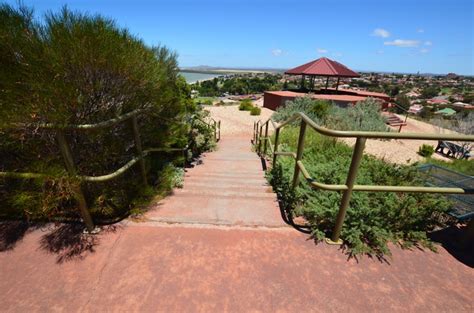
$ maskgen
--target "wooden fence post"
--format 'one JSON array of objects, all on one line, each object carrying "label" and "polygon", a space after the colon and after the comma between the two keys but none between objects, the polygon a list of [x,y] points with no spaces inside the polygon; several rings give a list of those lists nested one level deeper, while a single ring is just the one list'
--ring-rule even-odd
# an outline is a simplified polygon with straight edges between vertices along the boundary
[{"label": "wooden fence post", "polygon": [[[77,177],[77,172],[72,155],[71,151],[64,134],[63,130],[58,130],[56,134],[57,140],[59,145],[60,151],[64,161],[66,169],[68,172],[70,177]],[[89,211],[87,207],[87,203],[84,194],[80,185],[74,182],[74,189],[75,195],[79,205],[80,212],[86,226],[88,232],[93,233],[95,227]]]},{"label": "wooden fence post", "polygon": [[140,136],[136,115],[133,115],[131,119],[132,126],[134,137],[135,146],[137,154],[140,158],[139,162],[142,179],[143,184],[147,186],[147,176],[145,164]]}]

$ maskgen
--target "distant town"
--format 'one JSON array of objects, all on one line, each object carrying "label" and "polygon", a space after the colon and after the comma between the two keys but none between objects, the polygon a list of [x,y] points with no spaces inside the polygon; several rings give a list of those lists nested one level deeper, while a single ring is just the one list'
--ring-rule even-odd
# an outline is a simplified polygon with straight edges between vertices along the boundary
[{"label": "distant town", "polygon": [[[306,91],[309,95],[325,88],[327,83],[329,89],[337,89],[355,96],[360,95],[364,92],[372,92],[384,101],[384,107],[400,113],[408,113],[418,116],[423,119],[429,119],[436,115],[448,118],[458,113],[468,112],[474,110],[474,77],[458,75],[454,73],[449,73],[445,75],[423,74],[407,74],[391,73],[359,72],[360,77],[352,78],[340,78],[339,83],[334,79],[328,79],[324,77],[315,77],[311,80],[306,78],[304,82]],[[301,76],[284,74],[285,70],[277,69],[270,70],[262,69],[232,69],[205,67],[198,67],[190,69],[182,69],[187,72],[193,70],[198,73],[213,73],[221,75],[192,83],[192,94],[197,101],[209,104],[214,103],[229,103],[247,98],[257,99],[263,96],[263,92],[280,91],[301,91]]]}]

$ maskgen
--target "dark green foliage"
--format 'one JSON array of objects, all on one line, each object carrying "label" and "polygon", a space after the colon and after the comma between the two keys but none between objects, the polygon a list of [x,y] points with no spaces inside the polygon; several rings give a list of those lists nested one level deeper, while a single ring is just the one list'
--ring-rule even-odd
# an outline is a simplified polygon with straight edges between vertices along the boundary
[{"label": "dark green foliage", "polygon": [[419,147],[419,149],[418,154],[424,157],[431,157],[433,155],[434,151],[434,147],[431,145],[423,144],[423,145]]},{"label": "dark green foliage", "polygon": [[201,82],[195,85],[201,96],[219,96],[226,93],[237,95],[257,93],[261,93],[265,91],[274,90],[280,90],[282,85],[279,81],[281,78],[281,74],[272,74],[267,73],[256,76],[250,74],[233,75],[232,77],[223,78],[221,77]]},{"label": "dark green foliage", "polygon": [[250,114],[256,116],[260,115],[261,113],[261,108],[257,107],[253,107],[250,111]]},{"label": "dark green foliage", "polygon": [[244,111],[251,111],[254,106],[253,105],[251,100],[249,99],[245,99],[241,101],[239,106],[239,110]]},{"label": "dark green foliage", "polygon": [[434,97],[438,95],[440,91],[440,88],[435,86],[429,86],[425,88],[424,88],[421,93],[421,97],[424,99],[429,99]]},{"label": "dark green foliage", "polygon": [[[404,246],[420,245],[432,248],[432,245],[426,236],[426,231],[432,230],[438,223],[439,213],[446,212],[449,207],[444,197],[426,194],[354,192],[348,209],[341,236],[351,255],[370,254],[380,257],[390,253],[387,243],[391,242]],[[286,209],[294,209],[294,214],[304,216],[312,228],[312,234],[317,241],[329,236],[333,229],[342,194],[336,192],[313,190],[303,179],[294,192],[290,189],[294,168],[293,158],[280,157],[269,175],[269,179]],[[307,131],[303,161],[310,175],[319,182],[330,184],[344,184],[351,160],[352,148],[333,139],[320,136],[312,131]],[[362,161],[356,183],[371,185],[423,185],[424,181],[414,166],[403,166],[389,164],[365,154]],[[296,151],[299,130],[294,126],[283,130],[280,134],[281,149],[288,151]]]},{"label": "dark green foliage", "polygon": [[397,96],[395,100],[396,105],[395,109],[396,113],[400,114],[404,114],[405,113],[409,110],[410,106],[410,102],[409,98],[405,95],[403,94],[401,94]]},{"label": "dark green foliage", "polygon": [[[54,177],[65,176],[62,159],[57,146],[55,133],[32,126],[13,130],[1,127],[14,123],[26,123],[81,124],[101,122],[124,114],[133,110],[147,108],[148,112],[137,119],[144,149],[154,147],[183,147],[191,141],[191,149],[197,153],[204,149],[211,133],[207,128],[202,132],[193,128],[195,117],[203,114],[190,98],[190,90],[184,79],[180,77],[175,54],[164,47],[149,47],[126,30],[118,28],[113,21],[99,16],[86,15],[64,9],[60,12],[47,14],[42,21],[36,22],[31,11],[23,7],[16,9],[3,3],[0,7],[0,171],[9,171],[47,173]],[[66,131],[66,137],[71,147],[78,173],[91,176],[111,173],[129,161],[136,153],[131,129],[130,120],[108,128],[86,132],[76,131]],[[0,201],[2,208],[0,214],[25,215],[30,218],[74,215],[76,205],[68,183],[62,179],[51,178],[44,180],[22,180],[5,179],[0,181]],[[88,203],[99,217],[117,215],[129,209],[135,198],[143,192],[136,166],[120,178],[103,184],[84,184]],[[167,163],[182,164],[184,160],[180,153],[155,153],[146,161],[150,180],[154,185],[159,184],[160,173]],[[206,140],[195,140],[199,133]]]}]

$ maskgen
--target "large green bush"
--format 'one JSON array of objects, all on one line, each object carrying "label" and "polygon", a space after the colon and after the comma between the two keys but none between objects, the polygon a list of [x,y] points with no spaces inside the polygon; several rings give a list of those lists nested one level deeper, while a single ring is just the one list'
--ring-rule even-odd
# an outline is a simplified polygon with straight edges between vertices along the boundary
[{"label": "large green bush", "polygon": [[292,101],[287,101],[284,106],[279,107],[272,117],[276,122],[282,122],[288,119],[296,113],[301,112],[305,114],[318,124],[334,129],[341,130],[355,130],[378,131],[388,131],[385,121],[381,114],[381,110],[380,103],[371,98],[359,102],[354,106],[343,108],[336,106],[325,100],[316,100],[309,97],[299,97]]},{"label": "large green bush", "polygon": [[323,100],[315,100],[309,97],[298,97],[291,101],[287,101],[284,106],[278,107],[276,111],[271,118],[278,122],[282,122],[292,117],[295,113],[302,112],[315,121],[315,122],[319,123],[323,123],[329,112],[331,107],[331,103],[327,101]]},{"label": "large green bush", "polygon": [[[1,215],[30,217],[77,216],[69,179],[55,177],[66,177],[63,162],[58,149],[54,132],[35,127],[37,123],[70,124],[98,123],[137,109],[148,109],[147,114],[139,116],[138,121],[143,147],[183,147],[190,142],[192,152],[199,153],[208,140],[197,140],[199,136],[210,136],[210,131],[203,127],[193,130],[194,117],[202,114],[190,99],[188,86],[179,73],[175,54],[165,47],[149,47],[126,30],[118,27],[113,21],[103,17],[83,14],[64,9],[58,13],[49,13],[41,20],[36,19],[31,10],[24,7],[15,8],[3,3],[0,7],[0,171],[37,172],[50,174],[53,178],[38,180],[0,179],[0,191]],[[71,147],[78,172],[83,175],[103,175],[114,171],[129,161],[136,153],[129,121],[108,128],[89,132],[67,131],[66,136]],[[137,197],[144,192],[136,166],[118,179],[106,183],[84,185],[88,202],[96,216],[116,216],[130,209]],[[156,185],[163,181],[163,169],[170,164],[183,164],[183,159],[180,153],[155,153],[147,159],[148,179]],[[14,123],[23,123],[23,127],[15,129],[4,128]]]},{"label": "large green bush", "polygon": [[334,129],[342,130],[379,131],[389,131],[384,118],[381,114],[381,106],[379,102],[372,98],[365,99],[367,100],[357,102],[356,105],[346,108],[342,108],[335,106],[333,107],[324,122],[325,126]]},{"label": "large green bush", "polygon": [[[372,254],[380,257],[390,253],[387,243],[391,242],[405,246],[418,245],[432,247],[425,233],[438,225],[440,213],[446,212],[448,205],[444,197],[428,194],[404,193],[382,193],[354,192],[348,209],[341,236],[351,255],[364,254]],[[341,193],[311,189],[303,179],[296,190],[292,191],[291,184],[294,167],[294,159],[280,156],[269,175],[269,179],[285,208],[294,211],[295,215],[303,215],[311,225],[313,237],[318,241],[331,235],[341,199]],[[319,182],[327,184],[344,184],[346,179],[351,159],[352,149],[346,145],[335,140],[307,131],[303,161],[310,175]],[[424,181],[415,167],[389,164],[370,156],[364,155],[357,178],[356,184],[375,185],[423,185]],[[297,127],[288,127],[280,133],[280,149],[287,151],[296,151],[299,131]]]}]

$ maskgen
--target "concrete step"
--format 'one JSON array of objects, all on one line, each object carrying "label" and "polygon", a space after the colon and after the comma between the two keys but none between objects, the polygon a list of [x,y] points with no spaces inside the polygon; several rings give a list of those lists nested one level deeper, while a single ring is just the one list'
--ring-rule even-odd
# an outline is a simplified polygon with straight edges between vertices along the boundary
[{"label": "concrete step", "polygon": [[253,192],[269,192],[267,193],[273,192],[272,187],[265,182],[265,183],[253,185],[241,185],[238,181],[234,182],[226,182],[226,184],[222,184],[216,185],[216,182],[196,181],[192,181],[188,180],[185,181],[184,190],[198,190],[209,189],[213,188],[217,190],[238,190],[242,192],[250,191]]},{"label": "concrete step", "polygon": [[265,199],[270,199],[275,200],[277,196],[273,193],[271,187],[269,190],[263,190],[249,191],[248,189],[244,191],[238,188],[195,188],[186,186],[185,189],[175,189],[173,192],[176,197],[186,197],[203,196],[217,198],[230,198],[237,199],[241,198],[246,199],[254,199],[258,200]]},{"label": "concrete step", "polygon": [[227,225],[249,225],[272,226],[279,226],[284,225],[277,202],[270,199],[263,199],[263,201],[251,198],[212,198],[195,195],[183,197],[173,195],[170,200],[157,205],[149,212],[146,215],[147,220],[164,222],[185,223],[207,223]]}]

